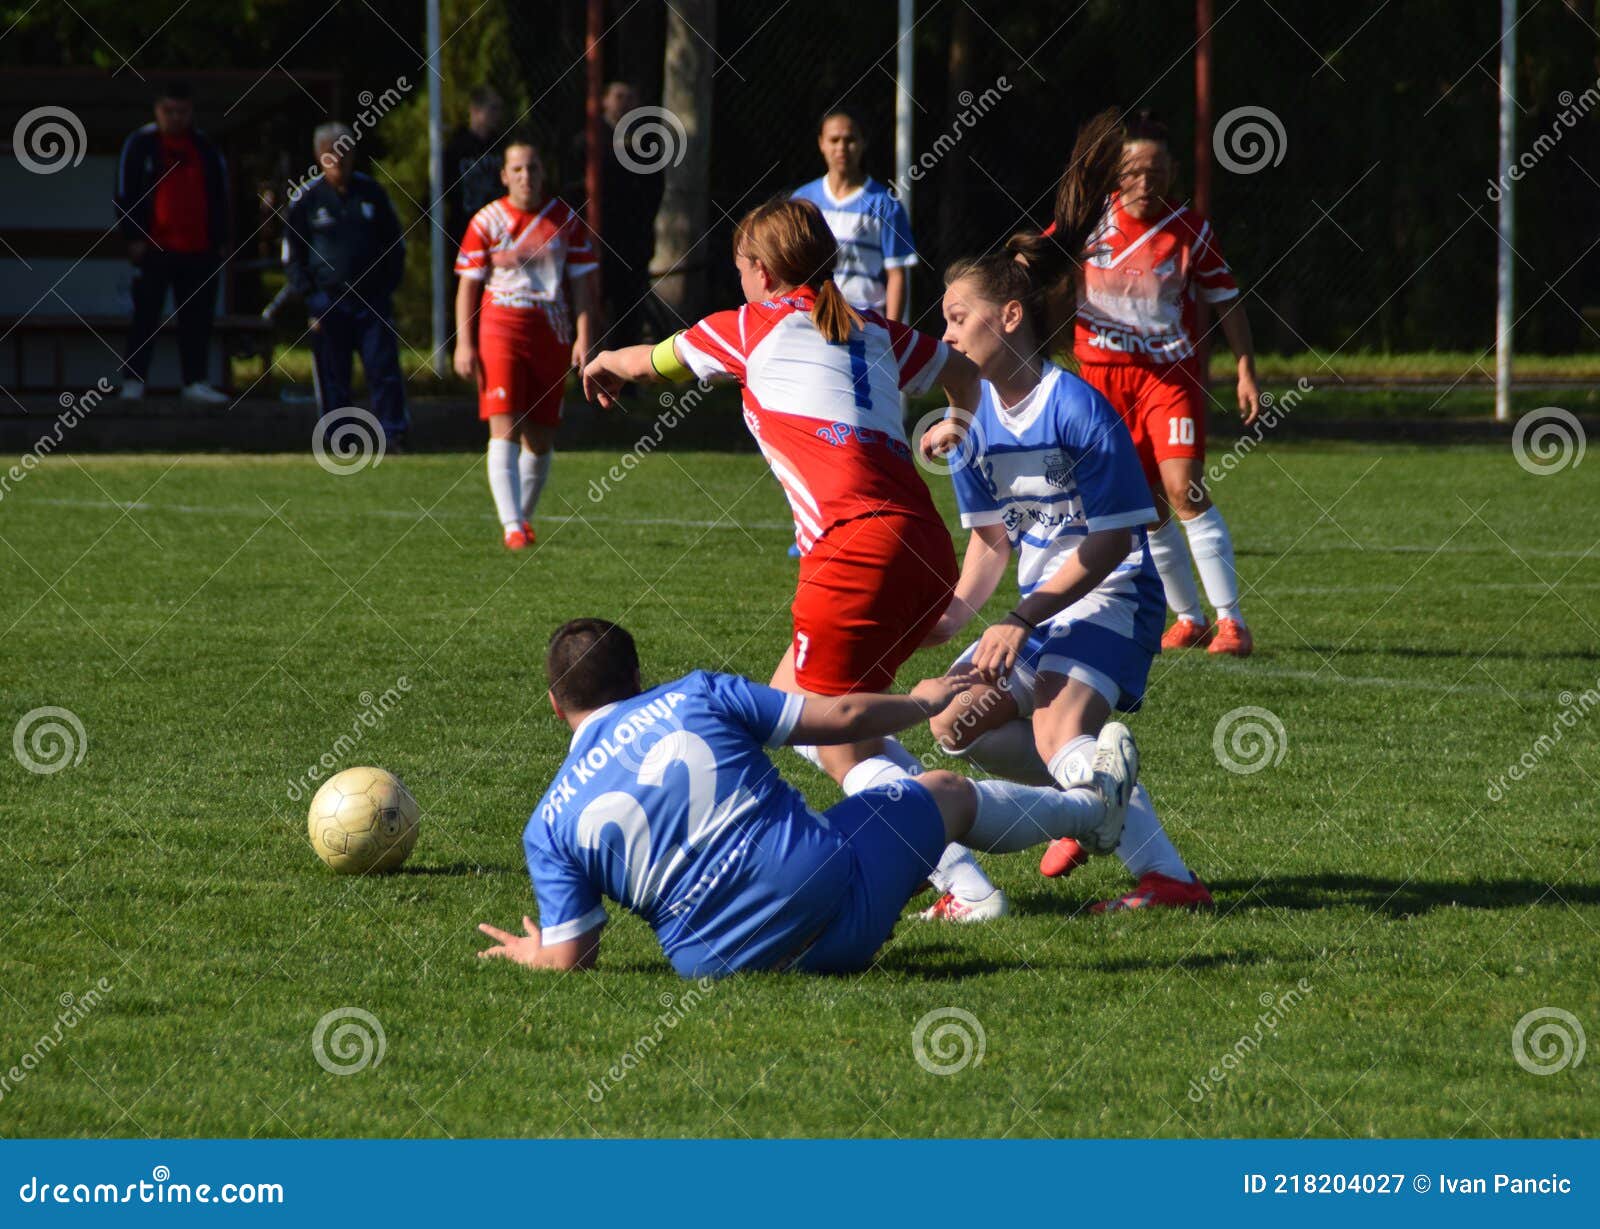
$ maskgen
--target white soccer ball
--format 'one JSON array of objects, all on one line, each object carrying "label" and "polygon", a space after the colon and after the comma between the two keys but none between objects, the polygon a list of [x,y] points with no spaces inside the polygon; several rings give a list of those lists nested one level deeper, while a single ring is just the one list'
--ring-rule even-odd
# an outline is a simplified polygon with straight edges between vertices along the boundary
[{"label": "white soccer ball", "polygon": [[416,801],[398,777],[378,767],[355,767],[339,772],[324,783],[313,798],[308,814],[308,832],[313,849],[333,871],[344,874],[383,873],[402,866],[414,847],[419,831],[420,810]]}]

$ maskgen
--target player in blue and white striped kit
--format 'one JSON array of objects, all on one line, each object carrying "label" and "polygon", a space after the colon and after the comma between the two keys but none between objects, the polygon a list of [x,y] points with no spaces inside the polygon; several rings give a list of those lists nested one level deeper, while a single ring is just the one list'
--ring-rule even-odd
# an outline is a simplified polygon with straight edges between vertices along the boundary
[{"label": "player in blue and white striped kit", "polygon": [[580,619],[562,626],[552,639],[547,661],[552,707],[574,731],[569,755],[528,822],[523,843],[541,917],[538,926],[525,917],[523,936],[480,925],[496,943],[480,955],[509,958],[531,967],[567,970],[594,965],[608,896],[650,924],[674,968],[685,977],[720,976],[747,969],[847,972],[866,968],[949,841],[963,838],[975,847],[1005,853],[1071,835],[1098,853],[1115,848],[1137,774],[1137,751],[1124,726],[1109,723],[1094,757],[1092,807],[1069,804],[1066,793],[1000,781],[974,782],[944,771],[862,792],[821,813],[780,777],[765,752],[780,745],[853,742],[902,730],[946,708],[969,678],[926,679],[908,696],[860,694],[828,697],[783,693],[738,677],[697,671],[648,691],[641,690],[637,653],[627,631],[600,619]]},{"label": "player in blue and white striped kit", "polygon": [[[992,596],[1016,552],[1019,601],[957,660],[955,669],[975,668],[985,679],[931,724],[941,746],[1005,777],[1054,783],[1089,805],[1088,764],[1098,733],[1114,710],[1132,711],[1141,704],[1152,659],[1159,651],[1165,610],[1162,586],[1149,552],[1144,525],[1154,519],[1149,490],[1127,429],[1101,393],[1044,358],[1050,294],[1062,279],[1049,274],[1069,262],[1052,237],[1016,239],[1001,253],[951,267],[944,302],[946,341],[977,364],[984,379],[981,405],[949,456],[963,526],[972,531],[957,591],[929,643],[953,639]],[[1176,852],[1142,787],[1135,792],[1119,854],[1140,882],[1134,892],[1096,909],[1205,905],[1212,899]],[[946,894],[923,915],[930,920],[981,921],[1005,913],[1005,901],[965,851],[952,846],[932,879]],[[1081,861],[1081,848],[1061,842],[1047,854],[1040,870],[1063,875]]]}]

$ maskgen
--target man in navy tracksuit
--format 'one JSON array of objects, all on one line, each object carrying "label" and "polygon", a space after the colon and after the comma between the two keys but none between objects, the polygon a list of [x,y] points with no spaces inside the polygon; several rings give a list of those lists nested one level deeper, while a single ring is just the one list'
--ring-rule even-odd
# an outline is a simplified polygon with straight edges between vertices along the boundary
[{"label": "man in navy tracksuit", "polygon": [[122,397],[142,399],[151,358],[151,343],[162,321],[168,290],[172,291],[176,313],[184,398],[205,402],[226,402],[228,397],[205,382],[221,255],[226,245],[228,217],[225,164],[216,146],[193,127],[193,103],[187,83],[171,82],[154,102],[156,120],[129,135],[120,152],[114,201],[120,229],[134,271],[131,287],[133,312],[123,372]]},{"label": "man in navy tracksuit", "polygon": [[284,237],[284,260],[289,287],[304,299],[312,325],[314,369],[319,409],[324,417],[351,403],[352,352],[359,348],[375,414],[391,446],[403,440],[408,420],[397,338],[392,316],[392,297],[403,276],[405,251],[401,229],[388,195],[372,178],[352,171],[354,135],[342,124],[324,124],[315,131],[315,153],[324,173],[292,196]]}]

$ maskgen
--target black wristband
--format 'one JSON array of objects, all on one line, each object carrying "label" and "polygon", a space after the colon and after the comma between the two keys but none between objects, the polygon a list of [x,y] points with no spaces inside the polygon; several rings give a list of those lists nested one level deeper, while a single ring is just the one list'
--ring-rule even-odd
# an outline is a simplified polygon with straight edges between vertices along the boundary
[{"label": "black wristband", "polygon": [[1015,609],[1009,612],[1007,617],[1015,619],[1024,625],[1030,632],[1034,632],[1038,630],[1038,625],[1032,622],[1022,615]]}]

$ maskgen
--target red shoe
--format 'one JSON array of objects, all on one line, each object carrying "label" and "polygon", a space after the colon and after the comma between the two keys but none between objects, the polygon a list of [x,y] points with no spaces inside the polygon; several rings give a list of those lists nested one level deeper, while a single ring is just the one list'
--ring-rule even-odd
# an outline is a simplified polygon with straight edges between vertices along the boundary
[{"label": "red shoe", "polygon": [[1089,856],[1078,841],[1072,838],[1060,838],[1050,843],[1039,864],[1039,872],[1042,876],[1050,878],[1064,877],[1080,866],[1088,862]]},{"label": "red shoe", "polygon": [[1097,902],[1090,907],[1090,912],[1096,914],[1140,909],[1159,906],[1193,909],[1208,909],[1215,906],[1212,896],[1197,876],[1186,882],[1154,872],[1150,872],[1140,878],[1134,891],[1112,900]]},{"label": "red shoe", "polygon": [[1215,636],[1207,651],[1212,654],[1228,654],[1241,658],[1249,657],[1253,650],[1253,638],[1248,627],[1238,620],[1222,618],[1218,620]]},{"label": "red shoe", "polygon": [[1179,617],[1162,637],[1161,646],[1163,650],[1185,649],[1202,646],[1213,633],[1213,626],[1203,621],[1198,621],[1185,617]]},{"label": "red shoe", "polygon": [[504,544],[508,550],[519,551],[525,549],[530,545],[530,538],[521,526],[505,530],[504,539]]},{"label": "red shoe", "polygon": [[535,532],[529,521],[522,521],[521,529],[528,546],[534,545],[537,540]]}]

